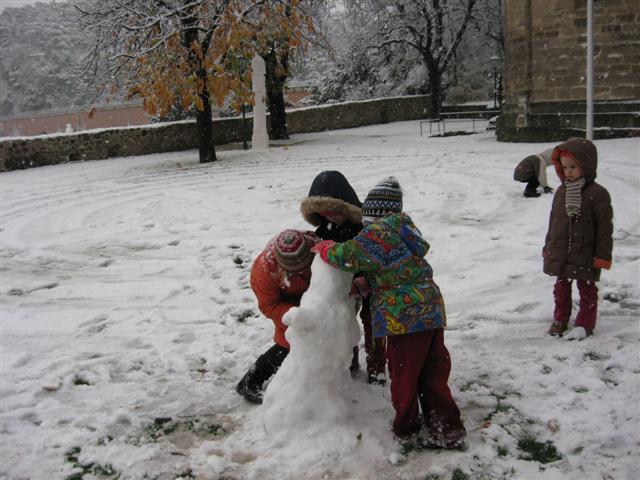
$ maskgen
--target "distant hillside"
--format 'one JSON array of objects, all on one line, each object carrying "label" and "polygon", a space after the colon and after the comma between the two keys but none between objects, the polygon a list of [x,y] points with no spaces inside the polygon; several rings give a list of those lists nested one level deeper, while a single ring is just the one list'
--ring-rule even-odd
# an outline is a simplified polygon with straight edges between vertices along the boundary
[{"label": "distant hillside", "polygon": [[87,101],[82,80],[72,74],[72,70],[78,63],[86,47],[86,40],[82,38],[68,19],[73,7],[71,1],[61,3],[40,3],[16,8],[8,7],[0,13],[0,115],[4,117],[16,115],[21,113],[70,108],[82,105]]}]

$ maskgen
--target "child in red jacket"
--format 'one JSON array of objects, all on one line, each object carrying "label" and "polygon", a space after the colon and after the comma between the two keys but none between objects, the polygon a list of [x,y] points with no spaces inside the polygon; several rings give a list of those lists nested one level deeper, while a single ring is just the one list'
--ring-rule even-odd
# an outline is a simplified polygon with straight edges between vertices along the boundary
[{"label": "child in red jacket", "polygon": [[302,296],[309,286],[311,275],[311,265],[314,255],[311,249],[320,239],[312,232],[305,232],[294,230],[285,230],[271,240],[265,249],[256,259],[251,269],[250,284],[257,299],[259,309],[265,316],[273,321],[275,328],[274,345],[259,357],[237,385],[236,390],[250,403],[262,404],[263,384],[275,374],[289,352],[289,344],[285,337],[287,326],[283,324],[282,317],[291,307],[299,305]]}]

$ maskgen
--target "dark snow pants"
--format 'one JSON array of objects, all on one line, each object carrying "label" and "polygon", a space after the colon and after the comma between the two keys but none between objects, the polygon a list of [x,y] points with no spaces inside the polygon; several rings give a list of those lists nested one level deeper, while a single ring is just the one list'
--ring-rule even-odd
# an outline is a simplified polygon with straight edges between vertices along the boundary
[{"label": "dark snow pants", "polygon": [[444,328],[440,328],[416,333],[387,336],[387,357],[391,383],[390,387],[392,402],[396,415],[393,424],[394,433],[403,436],[419,431],[421,427],[419,416],[420,405],[427,426],[433,434],[435,429],[446,437],[448,433],[457,438],[464,435],[464,429],[460,417],[460,412],[451,394],[448,384],[448,380],[451,368],[451,361],[449,353],[444,343]]},{"label": "dark snow pants", "polygon": [[[583,327],[588,333],[592,333],[595,327],[597,312],[598,290],[596,282],[577,279],[577,286],[580,298],[579,308],[575,323],[575,327]],[[554,320],[566,325],[569,322],[572,310],[572,279],[558,277],[554,286],[554,297],[555,301]]]},{"label": "dark snow pants", "polygon": [[538,178],[537,179],[534,175],[528,181],[524,192],[529,194],[538,192],[537,191],[537,189],[540,185]]},{"label": "dark snow pants", "polygon": [[364,335],[364,340],[366,355],[366,365],[368,375],[373,376],[384,375],[385,371],[386,357],[386,341],[385,337],[375,338],[372,334],[371,316],[370,301],[370,297],[364,297],[363,304],[360,313],[361,320],[363,325]]}]

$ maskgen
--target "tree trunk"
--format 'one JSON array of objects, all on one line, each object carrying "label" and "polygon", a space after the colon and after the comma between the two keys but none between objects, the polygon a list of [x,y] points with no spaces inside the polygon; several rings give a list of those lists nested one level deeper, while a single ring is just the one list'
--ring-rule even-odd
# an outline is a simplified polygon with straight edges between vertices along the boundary
[{"label": "tree trunk", "polygon": [[430,93],[431,99],[430,98],[431,106],[431,118],[439,118],[441,113],[442,93],[442,80],[441,73],[437,67],[435,68],[428,68],[428,72]]},{"label": "tree trunk", "polygon": [[196,117],[196,122],[198,134],[199,146],[199,159],[200,163],[205,163],[212,162],[217,160],[215,150],[213,132],[212,110],[209,95],[206,89],[203,93],[199,95],[202,101],[204,107],[202,111],[197,110]]},{"label": "tree trunk", "polygon": [[183,46],[188,49],[189,62],[192,70],[202,82],[203,90],[198,94],[203,106],[202,110],[196,108],[196,122],[199,144],[199,159],[200,163],[208,163],[216,160],[216,156],[213,138],[213,126],[211,105],[209,93],[207,89],[207,72],[203,67],[201,58],[192,51],[191,46],[199,41],[196,16],[190,16],[183,19],[183,23],[187,28],[184,30],[182,38]]},{"label": "tree trunk", "polygon": [[269,53],[263,56],[266,66],[266,73],[265,84],[269,111],[270,125],[269,137],[272,139],[289,139],[287,128],[284,97],[284,84],[287,76],[280,73],[281,70],[286,70],[286,66],[288,54],[284,53],[284,58],[280,60],[285,64],[285,66],[280,69],[276,51],[272,49]]}]

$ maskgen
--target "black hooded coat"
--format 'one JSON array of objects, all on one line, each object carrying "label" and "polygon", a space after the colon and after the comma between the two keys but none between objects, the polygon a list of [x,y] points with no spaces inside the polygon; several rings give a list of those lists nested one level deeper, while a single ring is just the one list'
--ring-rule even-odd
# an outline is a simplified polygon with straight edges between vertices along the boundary
[{"label": "black hooded coat", "polygon": [[[323,171],[314,178],[307,197],[301,203],[300,209],[306,221],[317,227],[315,233],[323,240],[332,240],[336,242],[343,242],[356,236],[362,229],[362,222],[361,203],[355,191],[341,172],[337,171]],[[334,224],[321,215],[321,211],[345,215],[348,220],[341,225]]]}]

